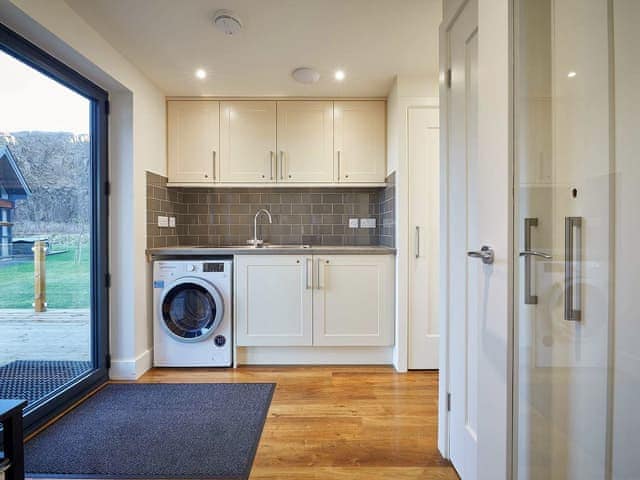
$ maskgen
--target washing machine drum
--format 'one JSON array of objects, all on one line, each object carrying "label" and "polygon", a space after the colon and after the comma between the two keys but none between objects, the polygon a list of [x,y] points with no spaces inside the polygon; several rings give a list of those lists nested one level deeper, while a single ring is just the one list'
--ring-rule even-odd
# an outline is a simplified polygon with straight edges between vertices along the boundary
[{"label": "washing machine drum", "polygon": [[183,341],[200,341],[209,337],[219,326],[223,318],[224,306],[222,298],[215,286],[197,278],[190,279],[184,278],[170,286],[163,295],[160,307],[161,311],[161,319],[169,334]]}]

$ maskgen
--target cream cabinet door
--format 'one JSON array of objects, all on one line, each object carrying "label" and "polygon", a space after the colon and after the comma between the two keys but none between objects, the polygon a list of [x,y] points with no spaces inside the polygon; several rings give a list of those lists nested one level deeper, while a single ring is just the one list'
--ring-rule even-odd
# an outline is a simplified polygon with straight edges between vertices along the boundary
[{"label": "cream cabinet door", "polygon": [[306,182],[333,182],[333,101],[279,101],[277,105],[277,124],[278,164],[277,181],[293,183]]},{"label": "cream cabinet door", "polygon": [[312,280],[313,265],[311,256],[278,255],[245,255],[236,257],[235,266],[236,279],[235,284],[236,312],[236,341],[238,346],[291,346],[312,345],[312,303],[313,299]]},{"label": "cream cabinet door", "polygon": [[221,110],[220,133],[220,181],[227,183],[264,183],[275,182],[276,170],[276,101],[223,101],[220,106]]},{"label": "cream cabinet door", "polygon": [[333,256],[313,256],[317,274],[314,292],[314,346],[385,346],[394,344],[394,257],[390,255],[337,255]]},{"label": "cream cabinet door", "polygon": [[386,101],[334,101],[334,154],[336,173],[335,177],[341,182],[353,183],[384,182],[386,175]]},{"label": "cream cabinet door", "polygon": [[219,153],[219,101],[177,101],[171,100],[167,102],[168,168],[168,182],[198,183],[212,183],[216,181],[218,174],[216,166]]}]

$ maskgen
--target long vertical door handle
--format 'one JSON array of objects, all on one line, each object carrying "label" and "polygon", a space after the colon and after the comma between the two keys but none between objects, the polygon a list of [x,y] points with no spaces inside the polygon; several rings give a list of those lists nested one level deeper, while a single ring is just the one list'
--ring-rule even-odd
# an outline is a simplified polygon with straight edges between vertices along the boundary
[{"label": "long vertical door handle", "polygon": [[280,179],[283,180],[284,180],[284,160],[285,156],[284,151],[281,150],[280,153]]},{"label": "long vertical door handle", "polygon": [[[531,293],[531,277],[532,273],[531,268],[533,259],[532,259],[531,255],[524,255],[524,294],[525,296],[524,303],[529,305],[538,303],[538,296]],[[524,218],[524,252],[520,252],[522,253],[531,251],[531,240],[532,228],[538,226],[538,218]]]},{"label": "long vertical door handle", "polygon": [[274,158],[275,154],[274,151],[270,151],[270,180],[274,180]]},{"label": "long vertical door handle", "polygon": [[340,180],[341,170],[341,152],[339,149],[337,152],[337,178],[338,182]]},{"label": "long vertical door handle", "polygon": [[313,287],[313,262],[312,258],[306,256],[305,260],[305,264],[306,272],[305,270],[306,282],[306,289],[312,289]]},{"label": "long vertical door handle", "polygon": [[[578,280],[574,266],[581,264],[581,237],[582,217],[565,217],[565,288],[564,311],[564,318],[568,321],[581,321],[581,308],[580,310],[581,296],[580,287],[576,280]],[[577,230],[577,236],[573,235]]]},{"label": "long vertical door handle", "polygon": [[212,153],[213,171],[213,179],[215,182],[217,178],[216,173],[216,150],[213,150]]},{"label": "long vertical door handle", "polygon": [[420,226],[416,226],[415,229],[415,258],[419,258],[420,256]]}]

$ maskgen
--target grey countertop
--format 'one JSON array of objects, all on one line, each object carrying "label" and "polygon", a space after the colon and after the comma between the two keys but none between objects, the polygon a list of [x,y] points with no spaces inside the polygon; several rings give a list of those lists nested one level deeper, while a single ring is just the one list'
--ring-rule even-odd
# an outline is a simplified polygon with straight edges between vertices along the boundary
[{"label": "grey countertop", "polygon": [[277,246],[267,246],[259,248],[244,246],[205,247],[191,246],[172,247],[158,248],[152,248],[147,250],[147,254],[152,257],[169,256],[202,256],[225,255],[288,254],[322,254],[326,255],[341,254],[350,254],[354,255],[365,254],[369,255],[374,254],[395,254],[397,249],[384,246],[324,246],[290,245],[279,245]]}]

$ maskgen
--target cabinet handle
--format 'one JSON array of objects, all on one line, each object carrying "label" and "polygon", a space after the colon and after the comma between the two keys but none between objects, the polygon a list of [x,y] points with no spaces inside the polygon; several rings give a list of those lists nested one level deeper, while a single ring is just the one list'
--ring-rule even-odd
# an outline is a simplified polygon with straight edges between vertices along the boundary
[{"label": "cabinet handle", "polygon": [[[578,276],[575,271],[574,264],[579,266],[581,261],[581,237],[582,217],[565,217],[565,287],[564,318],[568,321],[581,321],[581,297],[580,286],[576,280]],[[574,230],[577,230],[577,237],[574,238]],[[577,304],[574,304],[574,296]]]},{"label": "cabinet handle", "polygon": [[284,180],[284,151],[281,150],[280,153],[280,179],[283,180]]},{"label": "cabinet handle", "polygon": [[325,287],[325,263],[322,259],[318,259],[318,276],[317,289],[321,289]]},{"label": "cabinet handle", "polygon": [[274,180],[274,169],[273,171],[274,165],[274,157],[275,155],[274,151],[270,151],[270,180]]},{"label": "cabinet handle", "polygon": [[312,289],[313,287],[313,263],[312,259],[307,257],[305,261],[305,267],[306,289]]},{"label": "cabinet handle", "polygon": [[416,225],[415,230],[415,258],[419,258],[420,256],[420,227]]},{"label": "cabinet handle", "polygon": [[339,149],[337,152],[337,178],[338,182],[340,180],[341,166],[341,152]]},{"label": "cabinet handle", "polygon": [[217,178],[216,175],[216,152],[214,149],[212,153],[213,169],[213,179],[215,182]]}]

